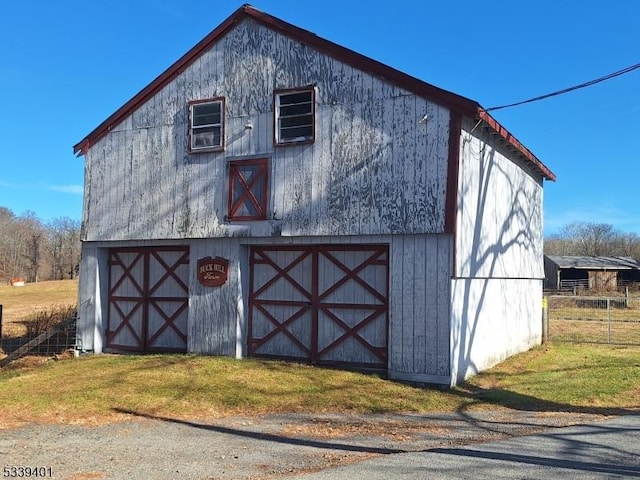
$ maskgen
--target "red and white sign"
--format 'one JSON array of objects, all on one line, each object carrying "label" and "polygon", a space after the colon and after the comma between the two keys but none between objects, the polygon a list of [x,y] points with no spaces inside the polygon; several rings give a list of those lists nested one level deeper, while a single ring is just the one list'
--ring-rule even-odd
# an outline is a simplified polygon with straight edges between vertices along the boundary
[{"label": "red and white sign", "polygon": [[198,275],[198,281],[203,285],[212,287],[224,285],[228,278],[228,260],[221,257],[206,257],[204,258],[198,259],[197,265]]}]

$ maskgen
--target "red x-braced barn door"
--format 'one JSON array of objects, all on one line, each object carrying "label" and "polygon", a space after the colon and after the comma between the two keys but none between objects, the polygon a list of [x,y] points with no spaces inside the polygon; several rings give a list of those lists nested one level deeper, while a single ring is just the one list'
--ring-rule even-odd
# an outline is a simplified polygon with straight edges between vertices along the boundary
[{"label": "red x-braced barn door", "polygon": [[251,286],[249,302],[249,323],[248,346],[249,355],[306,361],[311,363],[382,369],[387,369],[388,340],[388,247],[384,245],[338,245],[334,246],[306,246],[252,247],[250,256]]},{"label": "red x-braced barn door", "polygon": [[115,350],[127,350],[145,352],[161,351],[186,352],[187,343],[188,289],[189,254],[188,247],[162,247],[158,248],[136,248],[112,249],[109,253],[109,307],[106,337],[107,348]]}]

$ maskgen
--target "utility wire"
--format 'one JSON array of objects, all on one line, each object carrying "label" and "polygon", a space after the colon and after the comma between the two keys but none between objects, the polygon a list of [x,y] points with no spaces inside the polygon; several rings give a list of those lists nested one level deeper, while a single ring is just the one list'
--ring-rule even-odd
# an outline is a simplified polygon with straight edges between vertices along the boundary
[{"label": "utility wire", "polygon": [[639,63],[596,79],[587,82],[550,93],[515,103],[493,107],[485,109],[486,112],[512,107],[545,99],[551,97],[556,96],[593,85],[610,79],[630,72],[639,68],[640,68],[640,63]]}]

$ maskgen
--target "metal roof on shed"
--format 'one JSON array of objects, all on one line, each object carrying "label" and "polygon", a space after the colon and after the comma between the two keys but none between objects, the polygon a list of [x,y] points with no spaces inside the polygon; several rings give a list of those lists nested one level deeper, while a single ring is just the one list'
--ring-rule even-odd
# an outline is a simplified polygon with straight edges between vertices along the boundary
[{"label": "metal roof on shed", "polygon": [[605,270],[640,270],[640,261],[630,257],[589,256],[544,256],[549,260],[554,263],[560,268],[565,269]]}]

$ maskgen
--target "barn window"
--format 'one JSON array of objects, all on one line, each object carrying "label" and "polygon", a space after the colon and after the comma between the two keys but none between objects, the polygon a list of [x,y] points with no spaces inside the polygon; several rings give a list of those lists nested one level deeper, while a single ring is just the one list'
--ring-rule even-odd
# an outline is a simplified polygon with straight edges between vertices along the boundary
[{"label": "barn window", "polygon": [[274,99],[274,127],[275,143],[278,145],[296,143],[309,143],[314,141],[315,133],[315,90],[312,85],[311,87],[289,90],[280,90],[275,92]]},{"label": "barn window", "polygon": [[268,188],[268,159],[257,159],[251,160],[230,161],[229,165],[230,177],[229,196],[229,204],[228,219],[240,221],[247,220],[265,220],[267,217],[267,208],[268,202],[267,198]]},{"label": "barn window", "polygon": [[215,99],[191,102],[190,105],[190,151],[215,151],[223,149],[224,133],[224,98],[217,98]]}]

